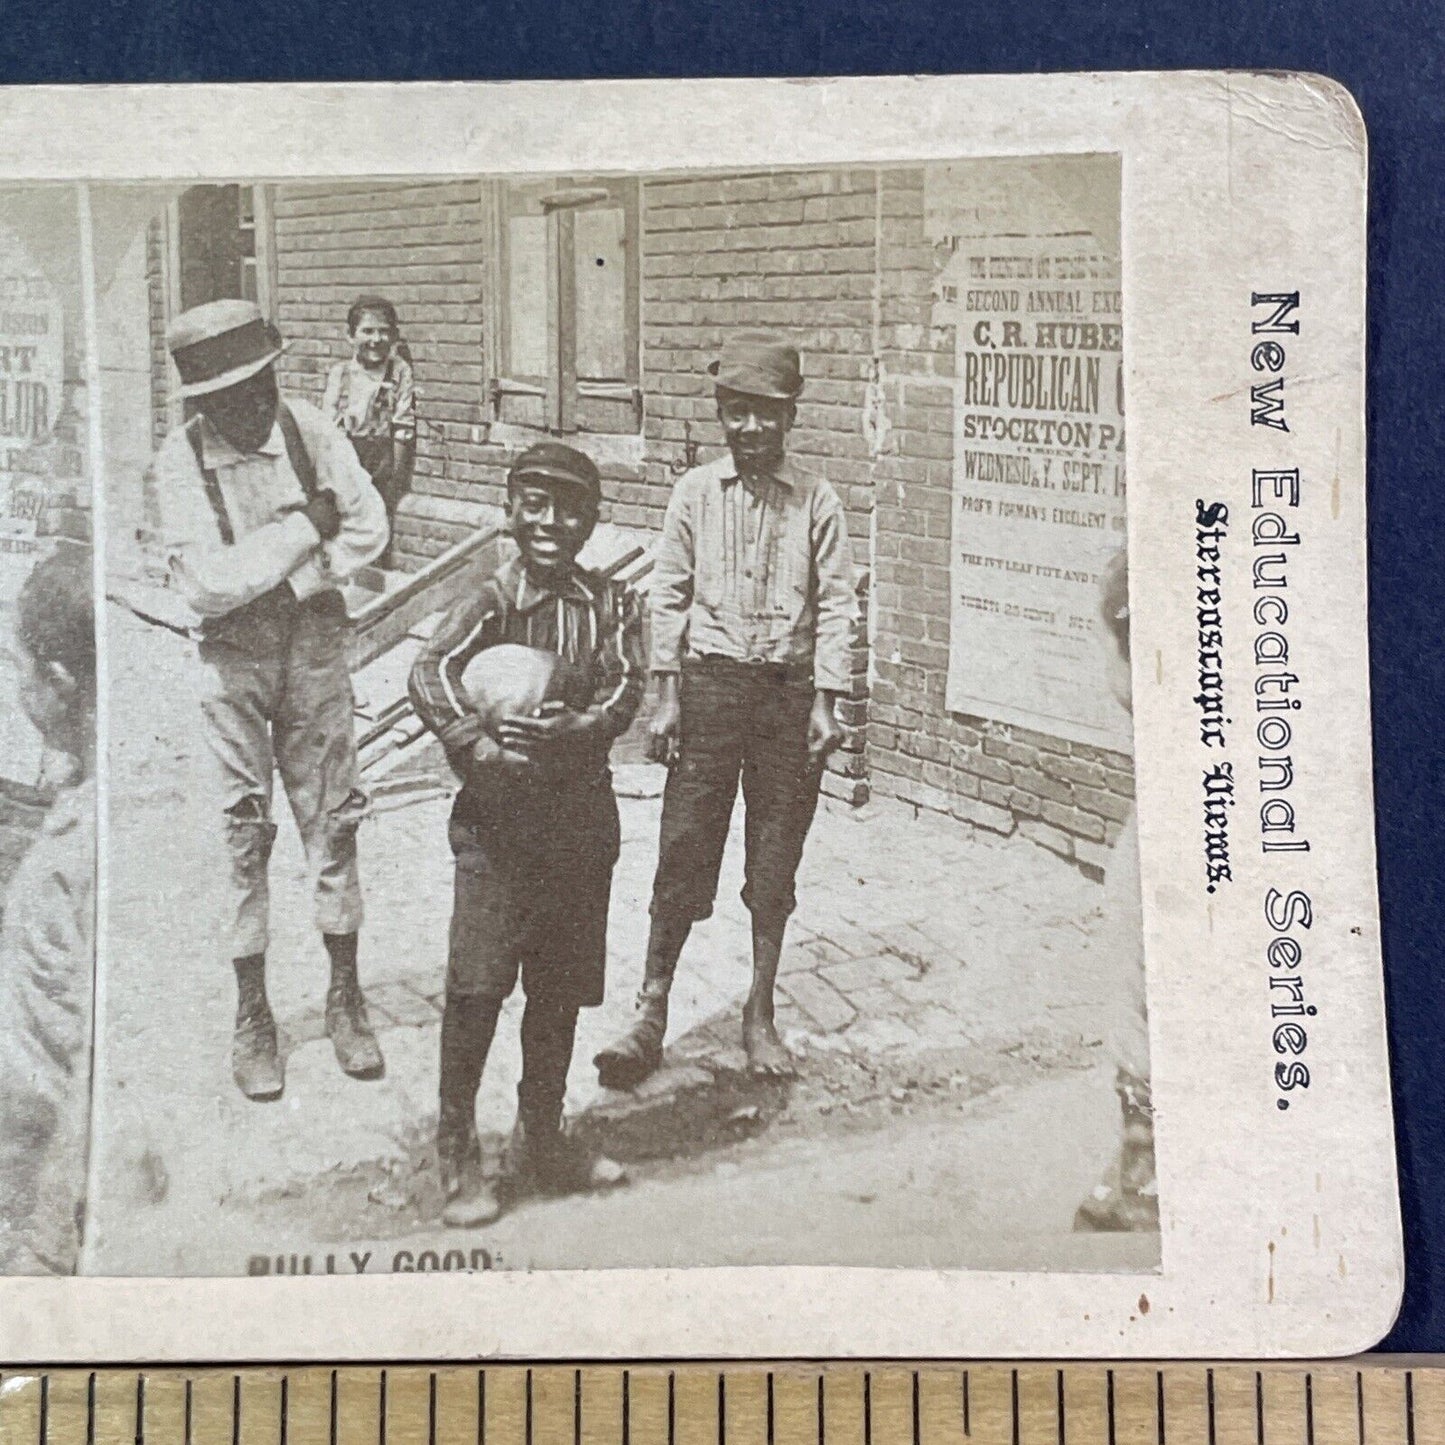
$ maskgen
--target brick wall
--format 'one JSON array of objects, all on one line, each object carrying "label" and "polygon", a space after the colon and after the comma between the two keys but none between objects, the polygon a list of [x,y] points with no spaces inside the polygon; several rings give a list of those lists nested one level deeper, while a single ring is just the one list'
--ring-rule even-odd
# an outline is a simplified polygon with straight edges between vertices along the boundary
[{"label": "brick wall", "polygon": [[946,710],[945,697],[949,661],[954,418],[955,328],[933,325],[933,299],[940,260],[925,235],[923,171],[896,171],[883,173],[881,349],[885,414],[891,423],[876,466],[875,625],[867,753],[873,788],[1007,836],[1016,830],[1092,872],[1099,869],[1130,807],[1133,790],[1133,760],[1124,754]]},{"label": "brick wall", "polygon": [[[924,172],[915,168],[750,174],[648,181],[642,195],[642,369],[646,413],[640,457],[605,460],[606,518],[626,527],[655,531],[690,445],[706,461],[723,447],[706,366],[731,331],[761,327],[790,335],[802,349],[807,384],[789,446],[802,463],[823,470],[844,498],[871,623],[865,617],[856,640],[854,694],[842,707],[850,739],[826,783],[829,793],[862,802],[870,786],[1003,834],[1018,831],[1092,870],[1130,807],[1132,764],[1128,756],[947,711],[955,353],[954,328],[932,324],[939,259],[924,232]],[[344,325],[346,306],[363,290],[377,290],[395,300],[415,356],[422,422],[415,490],[397,528],[402,564],[417,565],[492,516],[502,502],[505,464],[525,438],[488,424],[485,323],[489,197],[482,181],[280,187],[275,198],[279,323],[293,344],[284,365],[285,384],[318,400],[328,365],[349,354]]]},{"label": "brick wall", "polygon": [[[788,447],[800,462],[828,476],[844,501],[860,574],[866,576],[873,501],[873,460],[865,427],[873,375],[878,198],[876,172],[865,170],[767,173],[653,182],[645,186],[643,220],[643,374],[646,393],[645,477],[634,514],[639,521],[658,526],[676,473],[684,465],[689,439],[703,461],[719,454],[723,444],[707,367],[726,336],[741,329],[765,329],[791,337],[801,347],[806,385]],[[828,779],[828,791],[861,802],[866,796],[863,725],[866,717],[866,623],[856,637],[854,695],[841,709],[850,736]]]},{"label": "brick wall", "polygon": [[274,197],[278,325],[291,344],[281,368],[283,386],[319,404],[328,367],[352,354],[345,326],[347,309],[360,293],[377,292],[394,301],[414,356],[419,418],[418,454],[412,495],[403,506],[397,528],[397,549],[402,565],[415,565],[445,550],[480,523],[485,505],[500,503],[507,452],[486,442],[484,317],[488,224],[484,183],[476,179],[443,182],[335,184],[278,187]]},{"label": "brick wall", "polygon": [[[481,525],[494,522],[505,502],[505,468],[533,436],[520,428],[494,425],[487,387],[487,288],[491,281],[485,240],[493,233],[489,182],[474,180],[454,182],[285,186],[274,193],[278,323],[291,345],[281,369],[284,386],[319,403],[328,367],[352,354],[345,330],[346,311],[358,294],[384,294],[396,304],[413,357],[418,395],[418,455],[412,494],[400,507],[395,555],[401,567],[418,567]],[[599,459],[605,489],[601,520],[639,527],[660,525],[661,507],[647,508],[642,467],[612,453]]]}]

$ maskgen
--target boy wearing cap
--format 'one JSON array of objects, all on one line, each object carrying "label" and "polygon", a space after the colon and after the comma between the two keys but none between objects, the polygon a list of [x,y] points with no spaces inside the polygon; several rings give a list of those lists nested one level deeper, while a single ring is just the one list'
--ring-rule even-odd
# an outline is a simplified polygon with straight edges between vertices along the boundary
[{"label": "boy wearing cap", "polygon": [[[508,523],[520,554],[453,607],[413,665],[409,691],[417,713],[441,741],[462,783],[448,827],[456,868],[441,1046],[438,1152],[448,1225],[472,1228],[496,1218],[501,1206],[482,1169],[474,1103],[500,1011],[520,976],[526,999],[521,1026],[522,1066],[511,1161],[518,1176],[549,1192],[618,1182],[618,1165],[580,1155],[562,1129],[562,1110],[579,1011],[602,1003],[609,895],[621,837],[609,766],[610,746],[636,715],[646,675],[637,595],[578,566],[575,559],[596,524],[601,495],[599,471],[584,453],[546,441],[524,451],[508,472]],[[480,653],[507,643],[560,656],[565,700],[529,716],[484,714],[487,698],[469,695],[463,676]]]},{"label": "boy wearing cap", "polygon": [[772,337],[748,334],[734,338],[711,367],[728,454],[683,475],[670,499],[651,583],[652,669],[659,682],[659,706],[650,727],[649,751],[669,766],[639,1017],[632,1029],[594,1059],[605,1087],[631,1088],[660,1065],[671,981],[692,924],[710,916],[739,780],[746,808],[744,901],[752,918],[753,976],[742,1019],[743,1043],[754,1074],[786,1077],[793,1064],[774,1027],[774,987],[787,919],[795,906],[794,879],[813,816],[826,757],[842,740],[833,705],[850,684],[849,649],[857,606],[844,508],[830,483],[795,466],[785,453],[802,385],[797,349]]},{"label": "boy wearing cap", "polygon": [[204,732],[221,781],[221,820],[229,861],[225,939],[237,978],[238,1004],[232,1053],[233,1078],[243,1094],[257,1100],[278,1098],[285,1086],[276,1028],[264,985],[268,928],[268,863],[277,830],[272,818],[273,773],[279,771],[314,877],[314,914],[331,962],[325,1021],[340,1065],[352,1077],[375,1078],[384,1068],[357,977],[357,948],[362,909],[356,859],[356,830],[367,804],[359,782],[347,645],[349,623],[340,587],[348,577],[380,554],[389,537],[384,506],[347,440],[311,406],[279,396],[274,365],[283,348],[279,335],[250,301],[220,300],[188,310],[173,321],[167,337],[190,418],[165,439],[154,463],[161,535],[171,586],[196,612]]}]

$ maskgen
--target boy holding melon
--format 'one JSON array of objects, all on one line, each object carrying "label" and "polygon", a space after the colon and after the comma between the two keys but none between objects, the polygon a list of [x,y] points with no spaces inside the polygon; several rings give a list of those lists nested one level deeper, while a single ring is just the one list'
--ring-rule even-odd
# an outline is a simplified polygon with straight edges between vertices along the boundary
[{"label": "boy holding melon", "polygon": [[577,1151],[562,1127],[562,1110],[579,1009],[602,1003],[610,881],[619,851],[619,822],[609,766],[610,747],[637,713],[646,674],[639,600],[629,588],[584,570],[575,561],[596,523],[602,495],[597,467],[582,452],[550,440],[524,450],[508,473],[508,521],[519,554],[451,609],[414,664],[408,688],[417,713],[441,741],[462,783],[448,829],[457,869],[442,1029],[438,1150],[447,1224],[476,1228],[502,1212],[495,1190],[483,1174],[474,1103],[500,1011],[520,976],[526,999],[521,1031],[523,1063],[511,1160],[518,1175],[545,1192],[618,1183],[620,1166]]}]

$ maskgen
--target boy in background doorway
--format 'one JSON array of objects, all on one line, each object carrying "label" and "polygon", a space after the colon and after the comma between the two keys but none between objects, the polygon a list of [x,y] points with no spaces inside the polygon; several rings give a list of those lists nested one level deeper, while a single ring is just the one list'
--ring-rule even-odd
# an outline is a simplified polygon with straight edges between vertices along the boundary
[{"label": "boy in background doorway", "polygon": [[396,306],[383,296],[369,295],[358,298],[348,310],[347,328],[354,356],[333,366],[328,374],[321,411],[347,436],[385,505],[390,541],[376,564],[385,568],[390,562],[394,547],[395,518],[401,500],[409,491],[415,462],[416,442],[415,392],[411,353],[401,334]]}]

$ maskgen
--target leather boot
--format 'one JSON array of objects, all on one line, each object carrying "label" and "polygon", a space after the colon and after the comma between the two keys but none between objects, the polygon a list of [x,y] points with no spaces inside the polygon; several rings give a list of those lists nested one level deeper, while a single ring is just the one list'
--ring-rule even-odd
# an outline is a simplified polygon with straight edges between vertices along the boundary
[{"label": "leather boot", "polygon": [[500,1000],[464,995],[446,999],[441,1028],[440,1093],[437,1140],[439,1175],[444,1201],[442,1221],[450,1227],[475,1228],[494,1220],[502,1213],[499,1199],[483,1173],[481,1145],[475,1126],[475,1099],[500,1011]]},{"label": "leather boot", "polygon": [[384,1073],[384,1059],[377,1040],[370,1025],[357,973],[357,934],[323,934],[331,965],[331,978],[326,1000],[325,1022],[339,1065],[348,1076],[361,1079],[377,1079]]},{"label": "leather boot", "polygon": [[277,1028],[265,991],[265,954],[257,954],[234,960],[238,991],[238,1003],[232,1049],[232,1077],[243,1096],[256,1101],[278,1100],[284,1090],[284,1074],[278,1050]]},{"label": "leather boot", "polygon": [[439,1122],[437,1140],[439,1175],[445,1202],[442,1212],[442,1223],[454,1228],[476,1228],[494,1221],[501,1213],[501,1206],[496,1194],[483,1173],[481,1146],[474,1124],[470,1119],[449,1118],[445,1110]]},{"label": "leather boot", "polygon": [[627,1181],[627,1171],[622,1164],[600,1153],[587,1149],[557,1122],[539,1117],[532,1111],[520,1111],[508,1146],[507,1168],[512,1187],[520,1194],[555,1195],[595,1191],[615,1187]]},{"label": "leather boot", "polygon": [[634,1088],[661,1067],[668,1016],[668,997],[671,983],[654,982],[645,985],[637,1000],[637,1018],[628,1031],[596,1055],[594,1061],[601,1087],[623,1091]]},{"label": "leather boot", "polygon": [[1080,1206],[1075,1216],[1074,1229],[1081,1232],[1116,1232],[1157,1231],[1160,1225],[1155,1160],[1152,1099],[1149,1083],[1121,1070],[1116,1086],[1121,1107],[1122,1137],[1117,1158],[1105,1179]]},{"label": "leather boot", "polygon": [[577,1007],[529,998],[524,1012],[521,1030],[523,1069],[518,1089],[518,1116],[508,1153],[509,1173],[518,1192],[560,1194],[608,1187],[621,1183],[627,1175],[620,1164],[585,1149],[561,1126],[566,1082],[574,1047]]},{"label": "leather boot", "polygon": [[637,999],[637,1019],[628,1031],[594,1057],[600,1085],[610,1089],[633,1089],[661,1066],[668,1015],[668,997],[679,960],[692,926],[691,920],[654,915],[649,933],[642,990]]}]

